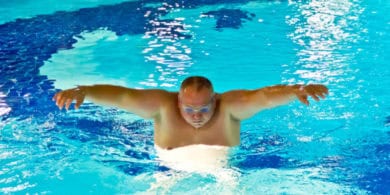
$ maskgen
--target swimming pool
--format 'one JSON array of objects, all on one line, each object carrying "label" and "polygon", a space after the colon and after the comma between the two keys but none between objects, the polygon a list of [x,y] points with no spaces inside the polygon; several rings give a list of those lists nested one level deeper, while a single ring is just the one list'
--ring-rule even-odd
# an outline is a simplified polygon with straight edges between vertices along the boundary
[{"label": "swimming pool", "polygon": [[[102,194],[169,193],[210,194],[214,193],[261,194],[383,194],[389,193],[389,126],[390,122],[388,53],[390,17],[387,13],[390,1],[319,0],[315,1],[188,1],[184,2],[134,1],[105,1],[104,5],[98,2],[77,0],[53,4],[49,1],[2,1],[0,11],[0,69],[0,193]],[[172,170],[158,163],[154,147],[152,122],[121,110],[85,103],[79,111],[59,111],[50,99],[56,91],[80,84],[106,83],[139,88],[163,88],[169,90],[177,90],[182,79],[190,75],[204,75],[212,80],[218,92],[241,88],[251,89],[281,83],[321,83],[329,86],[330,94],[327,99],[307,107],[297,102],[260,113],[243,123],[241,129],[241,145],[232,149],[228,166],[224,169],[231,180],[222,182],[214,174],[192,173]]]}]

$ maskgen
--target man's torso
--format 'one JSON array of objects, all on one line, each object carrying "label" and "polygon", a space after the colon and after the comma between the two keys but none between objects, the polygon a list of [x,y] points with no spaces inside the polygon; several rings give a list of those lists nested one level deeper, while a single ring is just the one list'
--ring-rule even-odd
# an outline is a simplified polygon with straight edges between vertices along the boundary
[{"label": "man's torso", "polygon": [[172,101],[167,102],[162,109],[159,114],[155,119],[155,144],[162,148],[171,149],[188,145],[199,144],[212,145],[231,146],[238,145],[240,140],[240,122],[231,117],[225,110],[223,99],[217,97],[217,103],[214,115],[203,127],[197,129],[186,122],[180,114],[175,94],[170,94]]}]

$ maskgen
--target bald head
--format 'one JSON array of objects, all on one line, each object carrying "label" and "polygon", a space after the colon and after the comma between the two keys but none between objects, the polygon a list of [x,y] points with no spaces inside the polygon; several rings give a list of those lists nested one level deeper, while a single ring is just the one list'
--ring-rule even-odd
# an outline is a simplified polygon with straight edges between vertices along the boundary
[{"label": "bald head", "polygon": [[213,91],[213,87],[211,82],[210,81],[210,80],[205,77],[199,76],[193,76],[186,78],[182,83],[180,89],[181,90],[185,89],[186,87],[190,86],[196,89],[196,91],[200,91],[205,88],[210,90]]}]

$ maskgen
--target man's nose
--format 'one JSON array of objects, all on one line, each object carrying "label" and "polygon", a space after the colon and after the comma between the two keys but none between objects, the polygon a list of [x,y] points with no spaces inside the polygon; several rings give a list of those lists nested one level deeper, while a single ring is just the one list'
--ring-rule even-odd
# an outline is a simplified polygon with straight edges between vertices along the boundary
[{"label": "man's nose", "polygon": [[198,112],[196,112],[191,116],[195,119],[200,119],[202,116],[202,114]]}]

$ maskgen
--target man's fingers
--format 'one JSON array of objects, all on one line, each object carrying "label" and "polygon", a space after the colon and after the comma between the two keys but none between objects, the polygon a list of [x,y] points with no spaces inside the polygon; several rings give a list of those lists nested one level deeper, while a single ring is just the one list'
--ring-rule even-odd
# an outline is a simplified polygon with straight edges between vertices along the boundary
[{"label": "man's fingers", "polygon": [[307,100],[307,96],[305,95],[299,95],[297,96],[299,101],[306,105],[309,105],[309,101]]},{"label": "man's fingers", "polygon": [[83,99],[77,99],[75,106],[75,109],[78,109],[83,102]]},{"label": "man's fingers", "polygon": [[66,103],[67,99],[66,95],[65,97],[63,97],[59,98],[58,105],[58,106],[61,110],[63,108],[65,103]]},{"label": "man's fingers", "polygon": [[329,91],[327,87],[326,86],[322,86],[323,90],[322,88],[322,92],[326,95],[330,92]]},{"label": "man's fingers", "polygon": [[316,95],[320,97],[323,99],[325,99],[325,95],[327,95],[325,93],[321,93]]},{"label": "man's fingers", "polygon": [[305,92],[315,100],[318,101],[320,100],[320,96],[323,100],[325,97],[328,93],[328,88],[326,86],[322,85],[307,85],[309,86],[305,87]]},{"label": "man's fingers", "polygon": [[63,94],[61,93],[63,92],[58,92],[60,93],[54,94],[56,95],[52,98],[55,99],[57,106],[58,106],[59,101],[61,98]]},{"label": "man's fingers", "polygon": [[329,92],[327,87],[323,85],[317,85],[316,87],[316,91],[319,93],[327,95],[328,93]]},{"label": "man's fingers", "polygon": [[57,98],[58,93],[56,93],[52,98],[52,99],[54,102]]},{"label": "man's fingers", "polygon": [[58,108],[61,109],[65,107],[65,108],[67,111],[70,107],[73,101],[76,100],[75,108],[78,109],[83,102],[84,100],[85,95],[79,92],[79,90],[75,89],[69,89],[56,93],[52,98],[55,102]]},{"label": "man's fingers", "polygon": [[315,101],[319,101],[320,100],[318,96],[316,94],[312,94],[311,96]]},{"label": "man's fingers", "polygon": [[311,84],[300,88],[298,92],[297,91],[297,96],[300,102],[301,102],[306,105],[309,105],[308,96],[309,96],[315,100],[315,101],[319,101],[321,97],[323,100],[329,92],[328,93],[328,89],[326,86],[317,84]]},{"label": "man's fingers", "polygon": [[68,110],[73,100],[71,99],[67,99],[65,105],[66,110]]}]

